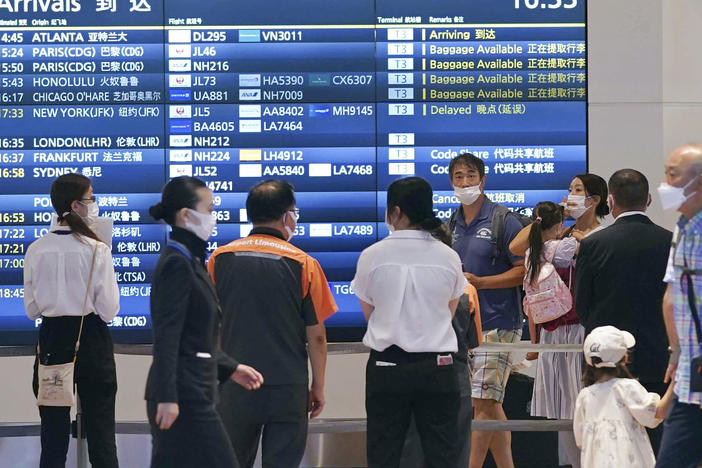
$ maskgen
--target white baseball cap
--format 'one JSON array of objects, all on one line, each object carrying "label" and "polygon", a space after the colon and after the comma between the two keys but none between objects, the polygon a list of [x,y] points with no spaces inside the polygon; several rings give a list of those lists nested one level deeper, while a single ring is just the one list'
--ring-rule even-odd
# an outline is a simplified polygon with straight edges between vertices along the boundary
[{"label": "white baseball cap", "polygon": [[[620,330],[613,326],[602,326],[594,329],[585,339],[583,347],[585,358],[587,364],[598,368],[605,367],[613,368],[617,366],[617,363],[623,359],[629,349],[635,345],[636,341],[634,337],[631,333]],[[592,360],[593,356],[599,358],[597,363],[593,364]]]}]

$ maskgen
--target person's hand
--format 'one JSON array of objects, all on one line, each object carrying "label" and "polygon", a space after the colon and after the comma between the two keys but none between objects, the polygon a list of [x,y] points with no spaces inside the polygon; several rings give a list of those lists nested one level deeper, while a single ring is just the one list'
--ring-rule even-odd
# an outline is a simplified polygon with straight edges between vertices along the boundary
[{"label": "person's hand", "polygon": [[168,430],[176,420],[179,415],[179,407],[178,403],[158,403],[156,412],[155,421],[161,430]]},{"label": "person's hand", "polygon": [[571,237],[575,238],[578,242],[580,242],[584,239],[585,235],[583,231],[577,229],[573,229],[571,232]]},{"label": "person's hand", "polygon": [[537,360],[538,358],[538,352],[528,352],[526,356],[526,360],[530,361]]},{"label": "person's hand", "polygon": [[248,390],[255,390],[260,388],[264,381],[263,376],[255,369],[247,365],[239,364],[237,367],[235,372],[231,375],[230,379]]},{"label": "person's hand", "polygon": [[567,197],[565,196],[563,196],[562,200],[560,204],[560,205],[564,207],[564,218],[568,218],[570,215],[567,205]]},{"label": "person's hand", "polygon": [[669,354],[668,366],[664,378],[664,383],[668,383],[673,381],[675,374],[677,370],[680,353],[680,348],[676,349],[668,348],[672,349]]},{"label": "person's hand", "polygon": [[325,401],[323,387],[319,386],[313,384],[310,388],[308,396],[308,412],[310,412],[310,419],[316,418],[322,411],[325,405]]},{"label": "person's hand", "polygon": [[478,290],[482,289],[482,278],[470,273],[464,273],[464,277],[468,280],[468,282],[472,285]]}]

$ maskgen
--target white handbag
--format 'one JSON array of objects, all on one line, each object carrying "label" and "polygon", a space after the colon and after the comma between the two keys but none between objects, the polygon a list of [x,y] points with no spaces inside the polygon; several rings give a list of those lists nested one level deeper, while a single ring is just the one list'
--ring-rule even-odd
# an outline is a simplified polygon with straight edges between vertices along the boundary
[{"label": "white handbag", "polygon": [[[85,311],[93,275],[97,247],[96,243],[93,253],[90,272],[82,310],[82,317],[78,336],[75,347],[72,361],[67,363],[51,365],[43,365],[39,358],[38,371],[38,385],[37,406],[70,407],[76,404],[74,393],[74,371],[77,354],[79,349],[85,315]],[[37,356],[40,357],[40,347],[37,343]]]}]

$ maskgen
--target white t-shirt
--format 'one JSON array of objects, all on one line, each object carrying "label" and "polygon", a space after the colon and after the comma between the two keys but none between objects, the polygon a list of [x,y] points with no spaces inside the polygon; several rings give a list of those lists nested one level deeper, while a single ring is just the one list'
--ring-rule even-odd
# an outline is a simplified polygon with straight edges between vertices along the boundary
[{"label": "white t-shirt", "polygon": [[97,248],[93,275],[85,309],[85,315],[93,312],[106,322],[111,321],[119,312],[119,292],[115,276],[110,248],[105,244],[83,236],[79,239],[64,228],[61,234],[49,232],[30,245],[25,256],[24,281],[24,300],[26,313],[29,318],[34,320],[40,317],[81,316],[91,267],[93,251],[97,243]]},{"label": "white t-shirt", "polygon": [[380,352],[395,344],[407,352],[457,352],[457,340],[451,323],[452,318],[448,303],[464,294],[467,283],[462,271],[460,258],[456,252],[424,231],[412,230],[401,230],[394,233],[363,251],[358,262],[356,274],[351,286],[358,298],[374,307],[363,342],[367,346]]},{"label": "white t-shirt", "polygon": [[604,382],[594,384],[581,390],[576,401],[573,426],[576,443],[582,448],[581,463],[583,468],[620,468],[624,467],[653,468],[655,464],[655,459],[645,427],[655,428],[661,421],[654,417],[660,398],[658,394],[648,392],[636,379],[622,378],[614,378]]}]

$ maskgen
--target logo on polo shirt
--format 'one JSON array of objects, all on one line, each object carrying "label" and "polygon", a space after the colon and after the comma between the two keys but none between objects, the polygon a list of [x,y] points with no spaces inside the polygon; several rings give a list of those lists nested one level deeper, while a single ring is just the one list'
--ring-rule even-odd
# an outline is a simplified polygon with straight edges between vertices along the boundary
[{"label": "logo on polo shirt", "polygon": [[487,240],[491,240],[492,238],[492,232],[490,228],[485,227],[478,230],[475,236],[475,238]]}]

